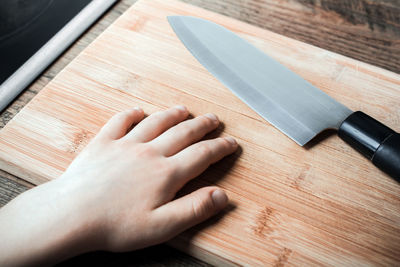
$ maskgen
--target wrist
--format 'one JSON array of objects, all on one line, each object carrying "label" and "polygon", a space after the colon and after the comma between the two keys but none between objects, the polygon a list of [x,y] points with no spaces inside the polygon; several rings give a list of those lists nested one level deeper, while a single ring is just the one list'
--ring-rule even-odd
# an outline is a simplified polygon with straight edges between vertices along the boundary
[{"label": "wrist", "polygon": [[[51,197],[47,201],[51,202],[48,206],[48,212],[54,213],[46,215],[52,218],[43,229],[54,229],[49,235],[48,242],[46,245],[49,249],[49,253],[56,254],[55,261],[59,261],[84,253],[100,249],[101,239],[101,225],[95,216],[93,216],[93,209],[97,208],[85,206],[81,203],[86,203],[83,198],[87,196],[87,192],[81,189],[83,187],[75,186],[74,182],[67,179],[57,179],[50,182],[46,191]],[[93,203],[99,203],[97,201]]]},{"label": "wrist", "polygon": [[11,265],[48,265],[53,264],[70,257],[86,252],[97,249],[96,244],[96,240],[97,226],[79,205],[79,199],[74,198],[73,186],[60,180],[54,180],[30,190],[22,194],[1,209],[0,224],[1,232],[6,234],[2,238],[1,250],[4,257],[0,260]]}]

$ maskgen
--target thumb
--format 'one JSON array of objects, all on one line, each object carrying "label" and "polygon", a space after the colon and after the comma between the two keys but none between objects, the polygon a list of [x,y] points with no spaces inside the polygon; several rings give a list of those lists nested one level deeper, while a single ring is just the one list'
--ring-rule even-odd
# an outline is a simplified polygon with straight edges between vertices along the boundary
[{"label": "thumb", "polygon": [[172,201],[160,207],[153,211],[155,217],[152,217],[157,221],[157,225],[161,228],[159,232],[165,235],[159,238],[165,241],[173,237],[187,229],[207,219],[223,209],[228,204],[228,198],[224,191],[216,187],[204,187],[178,199]]}]

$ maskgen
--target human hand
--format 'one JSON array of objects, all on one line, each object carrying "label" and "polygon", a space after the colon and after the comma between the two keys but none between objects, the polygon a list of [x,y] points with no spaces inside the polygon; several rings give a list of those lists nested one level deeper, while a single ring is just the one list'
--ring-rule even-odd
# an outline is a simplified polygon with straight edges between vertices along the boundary
[{"label": "human hand", "polygon": [[[205,187],[179,199],[173,200],[176,194],[187,182],[200,174],[210,165],[236,150],[237,145],[233,138],[220,138],[198,142],[207,133],[217,128],[219,121],[215,115],[209,114],[184,121],[189,114],[185,107],[180,106],[153,114],[142,121],[144,111],[135,109],[117,114],[107,123],[96,137],[74,161],[60,179],[74,188],[74,194],[79,201],[78,205],[84,212],[83,216],[91,216],[101,250],[123,251],[141,248],[165,241],[192,226],[204,220],[224,208],[228,199],[224,192],[216,187]],[[139,121],[140,123],[127,133],[128,129]],[[93,209],[96,204],[100,206]]]},{"label": "human hand", "polygon": [[[107,122],[98,134],[76,158],[61,177],[37,187],[22,194],[0,210],[0,233],[8,246],[0,246],[5,258],[0,258],[0,263],[31,264],[53,263],[78,254],[95,250],[124,251],[138,249],[166,241],[190,227],[208,218],[225,207],[228,199],[225,193],[215,186],[205,187],[175,200],[175,195],[187,182],[200,174],[211,164],[234,152],[237,147],[235,140],[229,137],[200,141],[204,135],[218,127],[219,122],[215,115],[209,114],[185,121],[189,113],[184,107],[178,106],[167,110],[155,113],[144,119],[144,115],[142,109],[134,109],[117,114]],[[18,233],[9,232],[14,228]]]}]

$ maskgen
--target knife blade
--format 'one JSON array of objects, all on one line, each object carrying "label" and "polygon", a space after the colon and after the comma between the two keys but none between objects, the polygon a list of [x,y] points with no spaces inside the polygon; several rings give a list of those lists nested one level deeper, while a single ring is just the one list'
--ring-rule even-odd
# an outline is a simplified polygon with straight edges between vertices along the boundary
[{"label": "knife blade", "polygon": [[354,112],[272,58],[239,36],[220,25],[200,18],[188,16],[168,16],[167,18],[173,30],[185,46],[202,65],[238,97],[266,120],[297,143],[303,146],[323,130],[330,128],[337,129],[339,137],[372,161],[379,168],[400,182],[400,134],[360,111]]}]

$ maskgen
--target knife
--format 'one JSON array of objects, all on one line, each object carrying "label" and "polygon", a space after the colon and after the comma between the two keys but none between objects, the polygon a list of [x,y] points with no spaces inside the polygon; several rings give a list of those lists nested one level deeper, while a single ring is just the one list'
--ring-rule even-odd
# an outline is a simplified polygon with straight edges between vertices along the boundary
[{"label": "knife", "polygon": [[359,110],[354,112],[305,80],[234,33],[215,23],[199,18],[188,16],[167,16],[168,21],[176,34],[185,46],[202,65],[239,98],[270,123],[297,143],[303,146],[319,133],[328,128],[337,129],[339,137],[370,160],[373,164],[396,180],[400,183],[400,134]]}]

